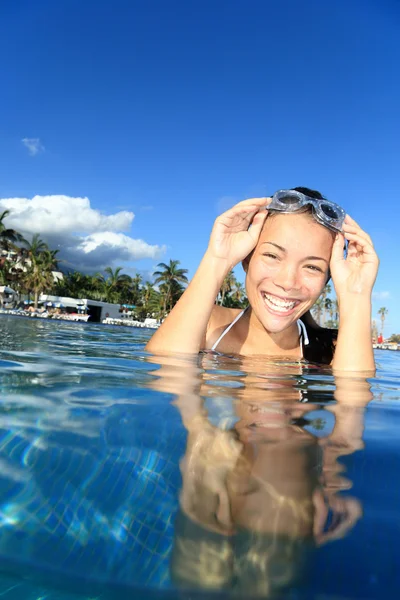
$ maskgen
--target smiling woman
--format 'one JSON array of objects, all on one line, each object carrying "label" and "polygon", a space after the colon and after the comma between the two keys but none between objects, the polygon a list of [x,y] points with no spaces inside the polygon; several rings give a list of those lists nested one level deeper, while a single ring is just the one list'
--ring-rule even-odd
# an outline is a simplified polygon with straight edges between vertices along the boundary
[{"label": "smiling woman", "polygon": [[[370,238],[342,208],[326,199],[318,192],[305,188],[277,192],[272,198],[256,198],[243,201],[219,217],[214,224],[208,248],[191,283],[166,320],[147,345],[150,352],[197,352],[201,350],[217,350],[229,354],[278,356],[328,364],[341,371],[374,371],[371,331],[371,295],[379,263]],[[226,274],[241,260],[246,274],[246,288],[249,305],[244,311],[214,305],[215,299]],[[338,299],[340,327],[339,332],[318,327],[311,317],[310,310],[322,292],[330,276],[332,277]]]}]

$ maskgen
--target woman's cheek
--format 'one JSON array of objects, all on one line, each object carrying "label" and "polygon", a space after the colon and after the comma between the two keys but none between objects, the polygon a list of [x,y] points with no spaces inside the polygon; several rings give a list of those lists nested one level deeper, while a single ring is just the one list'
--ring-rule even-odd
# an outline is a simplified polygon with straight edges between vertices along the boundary
[{"label": "woman's cheek", "polygon": [[321,294],[325,286],[326,278],[325,274],[320,273],[322,274],[319,276],[312,275],[304,277],[303,280],[305,285],[311,294],[317,297]]}]

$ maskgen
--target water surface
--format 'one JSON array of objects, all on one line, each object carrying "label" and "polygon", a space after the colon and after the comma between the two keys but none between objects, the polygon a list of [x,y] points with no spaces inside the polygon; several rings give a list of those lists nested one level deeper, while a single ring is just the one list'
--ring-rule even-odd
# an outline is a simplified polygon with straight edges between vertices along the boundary
[{"label": "water surface", "polygon": [[138,598],[274,597],[293,598],[361,598],[396,597],[400,586],[397,551],[400,528],[398,475],[400,467],[399,424],[400,352],[377,351],[378,372],[375,379],[334,379],[329,369],[281,360],[245,359],[208,353],[197,358],[152,356],[143,351],[150,330],[0,316],[0,554],[1,560],[0,597],[6,599]]}]

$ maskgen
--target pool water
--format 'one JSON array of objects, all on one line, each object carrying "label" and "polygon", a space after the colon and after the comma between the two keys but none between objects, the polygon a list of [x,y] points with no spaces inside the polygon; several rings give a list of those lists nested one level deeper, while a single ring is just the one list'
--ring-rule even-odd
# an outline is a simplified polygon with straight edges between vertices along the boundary
[{"label": "pool water", "polygon": [[377,351],[378,373],[374,379],[334,379],[329,369],[281,360],[249,359],[206,353],[195,359],[182,356],[151,356],[143,350],[151,330],[41,320],[1,315],[0,320],[0,599],[152,598],[363,598],[397,597],[400,586],[398,543],[400,532],[400,402],[400,352]]}]

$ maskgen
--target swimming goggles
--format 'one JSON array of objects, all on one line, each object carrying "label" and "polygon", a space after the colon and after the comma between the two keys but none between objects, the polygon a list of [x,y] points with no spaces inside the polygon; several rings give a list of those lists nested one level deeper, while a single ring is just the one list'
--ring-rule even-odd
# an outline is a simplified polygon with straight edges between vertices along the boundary
[{"label": "swimming goggles", "polygon": [[338,205],[326,199],[316,199],[294,190],[279,190],[272,197],[272,202],[265,208],[269,211],[272,210],[285,213],[290,213],[295,212],[307,205],[312,205],[314,218],[321,224],[336,232],[341,232],[343,223],[346,215],[345,211]]}]

